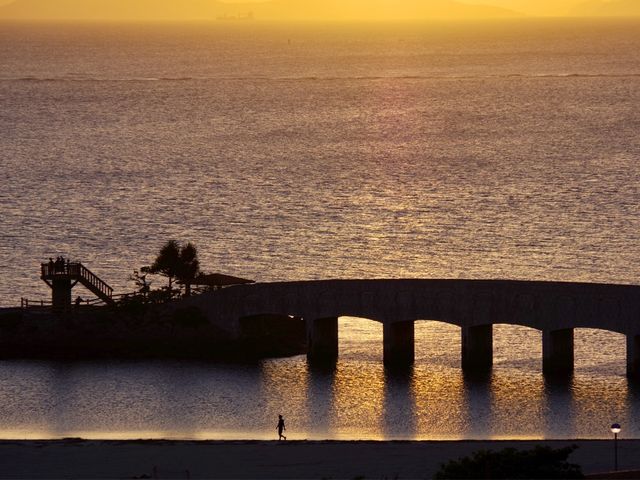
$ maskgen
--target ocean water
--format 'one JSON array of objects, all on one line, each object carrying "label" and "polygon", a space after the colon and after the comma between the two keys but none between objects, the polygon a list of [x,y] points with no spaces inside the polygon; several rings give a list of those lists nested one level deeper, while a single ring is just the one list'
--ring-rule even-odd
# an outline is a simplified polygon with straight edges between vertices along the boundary
[{"label": "ocean water", "polygon": [[[640,24],[624,20],[592,22],[575,20],[473,24],[323,25],[216,24],[158,25],[0,24],[0,306],[16,305],[22,298],[48,298],[47,286],[39,280],[38,263],[58,254],[80,260],[122,293],[133,290],[128,278],[133,269],[151,262],[160,245],[170,237],[196,243],[204,268],[263,281],[338,278],[490,278],[639,283],[640,182],[637,165],[640,152]],[[640,391],[625,379],[625,338],[609,331],[577,330],[576,375],[559,385],[542,378],[540,332],[501,324],[495,328],[495,369],[483,382],[463,377],[459,368],[459,329],[429,320],[417,324],[417,363],[413,372],[399,377],[383,370],[381,327],[372,321],[346,318],[340,321],[340,360],[334,373],[309,371],[303,356],[249,366],[159,362],[117,363],[0,362],[0,437],[183,438],[272,438],[278,413],[286,414],[292,438],[606,438],[610,423],[621,422],[625,436],[639,434]]]}]

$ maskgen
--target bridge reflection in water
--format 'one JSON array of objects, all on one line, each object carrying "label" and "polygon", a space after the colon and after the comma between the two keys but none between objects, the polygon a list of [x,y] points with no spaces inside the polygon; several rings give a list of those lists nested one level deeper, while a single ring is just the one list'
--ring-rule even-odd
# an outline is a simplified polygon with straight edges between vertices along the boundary
[{"label": "bridge reflection in water", "polygon": [[383,324],[368,320],[340,317],[340,357],[334,366],[311,365],[303,355],[243,365],[193,362],[4,362],[0,367],[3,424],[0,433],[2,438],[59,438],[64,437],[123,438],[274,439],[276,415],[284,414],[291,439],[367,439],[608,438],[613,421],[626,425],[626,438],[639,436],[640,390],[624,377],[625,360],[622,335],[599,330],[577,329],[575,337],[576,367],[575,374],[558,378],[541,374],[542,333],[534,329],[509,325],[494,326],[494,367],[489,374],[467,374],[460,370],[460,328],[446,323],[423,321],[415,323],[415,365],[399,369],[383,367]]},{"label": "bridge reflection in water", "polygon": [[333,368],[325,364],[309,363],[306,384],[310,416],[318,419],[321,434],[346,438],[364,422],[369,426],[371,438],[396,439],[470,439],[493,438],[499,439],[580,438],[601,438],[608,434],[606,422],[599,433],[592,432],[604,418],[628,418],[640,394],[632,392],[634,383],[624,380],[624,349],[618,351],[614,346],[624,340],[622,335],[604,331],[581,329],[576,330],[576,373],[561,376],[543,375],[541,371],[541,332],[521,326],[496,325],[495,364],[490,372],[466,372],[459,370],[460,329],[452,325],[431,321],[416,322],[416,365],[403,368],[383,367],[382,329],[367,319],[340,317],[339,322],[340,332],[340,356]]},{"label": "bridge reflection in water", "polygon": [[522,325],[542,331],[542,365],[545,372],[551,374],[568,374],[574,369],[574,328],[600,329],[625,334],[627,346],[627,374],[631,377],[640,377],[640,287],[631,285],[493,280],[329,280],[302,282],[268,283],[234,287],[203,295],[192,300],[206,313],[211,321],[236,334],[241,335],[240,319],[263,314],[290,315],[304,318],[307,324],[308,358],[310,362],[318,364],[335,362],[338,356],[338,318],[342,316],[366,318],[383,324],[384,363],[388,366],[407,367],[415,361],[415,321],[423,319],[437,320],[461,327],[461,365],[465,372],[489,371],[493,363],[493,326],[497,324]]}]

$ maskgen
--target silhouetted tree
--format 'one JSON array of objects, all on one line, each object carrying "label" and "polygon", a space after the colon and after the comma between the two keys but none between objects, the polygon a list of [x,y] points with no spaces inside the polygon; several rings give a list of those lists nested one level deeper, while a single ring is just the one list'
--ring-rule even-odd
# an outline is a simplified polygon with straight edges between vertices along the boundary
[{"label": "silhouetted tree", "polygon": [[162,247],[152,266],[142,268],[141,271],[144,273],[158,274],[167,277],[169,282],[168,286],[171,291],[174,279],[178,274],[180,258],[180,247],[177,241],[173,240],[170,240]]},{"label": "silhouetted tree", "polygon": [[157,257],[152,265],[141,269],[142,273],[158,274],[167,277],[169,281],[168,288],[169,292],[172,292],[173,284],[175,280],[185,285],[185,294],[189,296],[191,283],[199,272],[199,261],[197,257],[197,249],[192,243],[188,243],[182,247],[176,240],[169,240],[161,249]]},{"label": "silhouetted tree", "polygon": [[179,266],[177,275],[178,281],[185,286],[185,296],[190,296],[191,290],[191,284],[200,271],[198,256],[196,247],[192,243],[188,243],[180,248]]},{"label": "silhouetted tree", "polygon": [[134,270],[133,274],[130,276],[130,280],[133,281],[137,289],[136,293],[140,296],[146,301],[148,295],[150,291],[151,282],[147,281],[147,274],[142,274],[138,270]]},{"label": "silhouetted tree", "polygon": [[556,449],[545,446],[538,446],[531,450],[520,451],[512,448],[508,448],[497,452],[491,451],[477,451],[470,457],[465,457],[442,465],[439,471],[434,475],[434,479],[571,479],[584,478],[580,466],[566,462],[568,457],[578,446],[573,446]]}]

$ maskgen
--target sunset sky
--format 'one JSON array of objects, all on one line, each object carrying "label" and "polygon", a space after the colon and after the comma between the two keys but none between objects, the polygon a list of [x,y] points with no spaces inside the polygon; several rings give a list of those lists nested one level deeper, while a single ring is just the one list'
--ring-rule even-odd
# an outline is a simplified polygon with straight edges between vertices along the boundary
[{"label": "sunset sky", "polygon": [[617,16],[640,15],[640,0],[634,0],[261,0],[60,0],[0,0],[0,18],[35,19],[174,20],[203,20],[243,14],[252,11],[257,19],[278,20],[296,19],[319,20],[360,20],[458,18],[466,19],[481,18],[499,18],[519,16],[593,16],[608,15]]}]

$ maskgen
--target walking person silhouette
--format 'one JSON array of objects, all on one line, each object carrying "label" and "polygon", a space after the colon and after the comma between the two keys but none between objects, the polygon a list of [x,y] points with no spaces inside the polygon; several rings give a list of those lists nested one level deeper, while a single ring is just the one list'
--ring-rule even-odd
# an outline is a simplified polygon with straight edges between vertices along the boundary
[{"label": "walking person silhouette", "polygon": [[279,437],[278,439],[279,441],[283,439],[286,440],[286,436],[283,435],[283,431],[287,431],[286,430],[285,422],[282,415],[279,415],[279,420],[277,426]]}]

